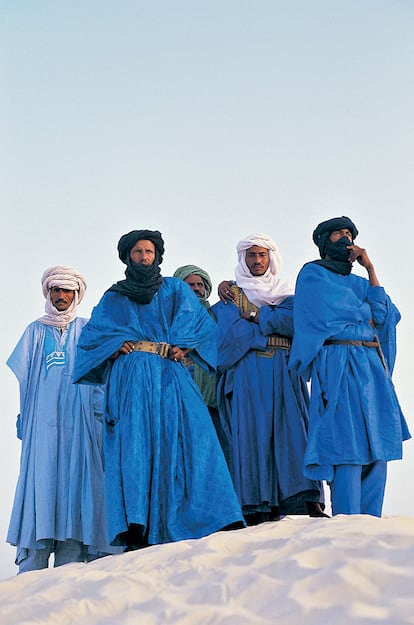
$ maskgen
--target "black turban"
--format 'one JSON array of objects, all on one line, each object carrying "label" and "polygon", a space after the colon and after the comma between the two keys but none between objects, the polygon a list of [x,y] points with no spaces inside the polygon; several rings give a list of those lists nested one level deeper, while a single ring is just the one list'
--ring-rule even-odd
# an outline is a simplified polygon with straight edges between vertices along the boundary
[{"label": "black turban", "polygon": [[353,240],[357,237],[358,231],[354,223],[347,216],[343,216],[330,219],[320,223],[313,232],[313,241],[318,246],[321,258],[325,258],[325,247],[330,235],[332,232],[346,228],[351,232]]},{"label": "black turban", "polygon": [[128,265],[129,258],[129,254],[133,246],[140,240],[149,240],[154,244],[157,254],[157,263],[158,265],[162,263],[164,251],[164,242],[161,234],[159,231],[145,230],[134,230],[121,237],[118,243],[118,251],[119,257],[123,263]]},{"label": "black turban", "polygon": [[[159,289],[162,283],[162,279],[159,266],[162,263],[164,250],[164,242],[160,231],[142,230],[134,230],[122,236],[118,243],[118,252],[120,260],[128,266],[125,272],[126,279],[118,282],[110,287],[109,291],[117,292],[128,297],[137,303],[144,304],[150,303],[152,299]],[[133,263],[130,257],[130,251],[139,240],[149,240],[155,245],[155,258],[154,262],[151,266],[147,266],[137,263]]]}]

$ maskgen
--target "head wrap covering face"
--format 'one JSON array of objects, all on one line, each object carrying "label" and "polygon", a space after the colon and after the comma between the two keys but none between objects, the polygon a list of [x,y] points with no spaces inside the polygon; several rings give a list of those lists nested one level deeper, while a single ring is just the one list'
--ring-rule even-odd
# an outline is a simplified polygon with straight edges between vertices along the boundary
[{"label": "head wrap covering face", "polygon": [[194,265],[185,265],[177,268],[173,275],[175,277],[185,281],[189,276],[194,275],[200,276],[203,281],[205,289],[205,294],[199,298],[201,303],[207,302],[212,290],[212,282],[210,277],[208,273],[199,267]]},{"label": "head wrap covering face", "polygon": [[[107,291],[112,291],[120,293],[141,304],[145,304],[150,303],[162,284],[162,278],[159,266],[162,263],[164,250],[164,242],[160,231],[142,230],[134,230],[122,236],[118,243],[118,252],[120,260],[128,266],[125,272],[126,279],[118,282],[110,287]],[[149,240],[154,244],[155,250],[155,258],[154,263],[150,266],[145,266],[139,263],[133,263],[130,257],[130,251],[139,240]]]},{"label": "head wrap covering face", "polygon": [[[242,289],[251,303],[257,306],[273,304],[277,305],[287,297],[294,294],[294,289],[288,282],[277,277],[281,267],[281,257],[276,245],[272,239],[266,235],[260,233],[251,235],[243,239],[237,244],[238,264],[235,269],[236,284]],[[253,246],[263,247],[269,251],[269,266],[265,273],[261,276],[253,276],[246,263],[246,251]]]},{"label": "head wrap covering face", "polygon": [[[46,299],[45,308],[45,314],[38,320],[45,324],[62,328],[67,326],[76,316],[77,312],[77,306],[82,300],[87,286],[85,279],[77,270],[72,267],[64,266],[54,266],[47,269],[43,274],[41,280],[43,293]],[[59,311],[54,307],[51,301],[50,292],[53,287],[58,287],[69,290],[74,291],[74,298],[67,310]]]},{"label": "head wrap covering face", "polygon": [[313,241],[318,246],[321,258],[324,258],[326,254],[326,244],[332,232],[343,229],[348,229],[351,233],[354,241],[358,234],[358,231],[354,223],[347,216],[343,216],[330,219],[320,223],[313,232]]},{"label": "head wrap covering face", "polygon": [[[345,216],[341,216],[321,222],[316,228],[313,233],[313,241],[318,246],[321,260],[312,261],[316,264],[320,265],[333,272],[343,275],[349,275],[352,270],[352,263],[348,260],[349,254],[346,249],[349,241],[343,240],[344,236],[338,241],[334,243],[330,241],[330,235],[335,231],[343,229],[347,229],[351,232],[353,240],[358,236],[358,231],[351,219]],[[325,258],[328,254],[329,258]]]}]

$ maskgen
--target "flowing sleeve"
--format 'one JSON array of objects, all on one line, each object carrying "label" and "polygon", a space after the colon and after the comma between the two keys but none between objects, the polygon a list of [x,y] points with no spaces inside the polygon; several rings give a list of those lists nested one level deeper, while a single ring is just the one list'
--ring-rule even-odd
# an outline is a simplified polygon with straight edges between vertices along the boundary
[{"label": "flowing sleeve", "polygon": [[263,334],[267,336],[271,334],[280,334],[289,337],[293,337],[293,303],[294,299],[291,295],[277,305],[268,305],[260,307],[259,322],[260,328]]},{"label": "flowing sleeve", "polygon": [[294,333],[289,363],[289,368],[296,371],[306,379],[309,379],[311,363],[327,338],[339,334],[343,328],[343,315],[338,315],[338,311],[347,304],[329,282],[329,275],[326,269],[308,262],[302,269],[297,278],[294,301]]},{"label": "flowing sleeve", "polygon": [[262,333],[258,324],[250,322],[240,317],[239,309],[232,303],[225,304],[219,302],[212,307],[219,327],[218,344],[218,369],[222,373],[229,369],[245,356],[248,351],[253,349],[262,350],[266,350],[267,337]]},{"label": "flowing sleeve", "polygon": [[174,293],[174,308],[169,337],[169,342],[173,345],[192,350],[191,358],[205,370],[214,371],[217,365],[217,326],[215,321],[200,302],[189,286],[184,282],[176,278],[163,278],[169,282]]},{"label": "flowing sleeve", "polygon": [[78,342],[74,370],[74,382],[88,384],[105,384],[112,365],[111,357],[126,340],[137,340],[129,326],[129,317],[128,308],[124,305],[128,299],[116,293],[106,293],[92,312],[91,318],[83,328]]},{"label": "flowing sleeve", "polygon": [[377,287],[369,286],[367,292],[367,300],[371,307],[373,320],[378,337],[390,374],[392,374],[394,368],[396,356],[396,327],[401,318],[401,314],[382,287]]}]

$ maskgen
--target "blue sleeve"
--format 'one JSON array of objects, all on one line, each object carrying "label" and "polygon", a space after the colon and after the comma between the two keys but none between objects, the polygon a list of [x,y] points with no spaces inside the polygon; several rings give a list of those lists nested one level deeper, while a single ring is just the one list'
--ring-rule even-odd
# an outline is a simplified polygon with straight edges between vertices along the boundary
[{"label": "blue sleeve", "polygon": [[268,305],[260,307],[259,320],[259,324],[262,334],[267,336],[275,333],[290,337],[293,337],[293,297],[288,297],[278,305]]},{"label": "blue sleeve", "polygon": [[224,372],[245,356],[248,351],[253,350],[266,350],[267,338],[262,332],[258,324],[241,318],[238,308],[232,303],[225,304],[219,302],[213,306],[213,311],[216,317],[219,328],[218,347],[218,368],[220,372]]}]

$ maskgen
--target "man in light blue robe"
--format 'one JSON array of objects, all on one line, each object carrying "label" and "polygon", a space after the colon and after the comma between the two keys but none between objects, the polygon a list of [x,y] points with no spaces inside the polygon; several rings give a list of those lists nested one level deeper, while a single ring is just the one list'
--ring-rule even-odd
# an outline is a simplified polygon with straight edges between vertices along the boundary
[{"label": "man in light blue robe", "polygon": [[[299,273],[296,288],[294,321],[295,331],[289,367],[311,380],[310,427],[304,465],[305,475],[310,478],[327,480],[331,486],[332,514],[355,514],[364,513],[381,517],[386,478],[387,461],[402,458],[402,441],[411,437],[401,411],[391,378],[396,352],[396,325],[400,318],[400,314],[380,284],[373,265],[366,250],[353,243],[359,231],[348,217],[343,216],[324,221],[314,231],[313,240],[319,248],[321,259],[306,264]],[[351,274],[354,260],[367,270],[368,279]]]},{"label": "man in light blue robe", "polygon": [[293,288],[279,277],[281,258],[273,240],[262,234],[254,234],[240,241],[237,246],[238,260],[235,285],[225,282],[225,290],[233,292],[229,302],[221,301],[212,307],[220,329],[219,337],[218,368],[221,375],[218,385],[218,398],[221,427],[226,439],[223,446],[246,521],[250,525],[279,518],[282,513],[310,514],[314,516],[325,516],[322,509],[323,496],[320,482],[303,477],[302,466],[307,437],[309,396],[306,385],[301,376],[289,372],[287,367],[293,330]]},{"label": "man in light blue robe", "polygon": [[230,526],[243,525],[241,512],[224,457],[208,412],[199,390],[182,361],[190,349],[193,359],[213,369],[216,363],[216,325],[189,287],[179,279],[162,277],[159,268],[164,250],[163,240],[159,231],[135,230],[122,236],[118,244],[119,257],[127,266],[125,279],[115,284],[104,294],[83,331],[79,342],[75,376],[80,383],[104,383],[106,387],[105,420],[105,458],[109,535],[112,545],[125,545],[128,551],[147,545],[200,537]]},{"label": "man in light blue robe", "polygon": [[16,563],[20,572],[46,568],[53,551],[55,567],[70,562],[85,562],[111,551],[107,539],[102,449],[102,387],[80,387],[73,384],[72,374],[76,347],[81,331],[87,320],[76,316],[77,305],[82,299],[86,286],[84,278],[72,267],[56,266],[45,271],[42,277],[43,292],[46,298],[45,315],[28,326],[7,362],[18,379],[20,390],[20,414],[18,420],[18,436],[22,440],[20,472],[6,541],[17,547]]}]

